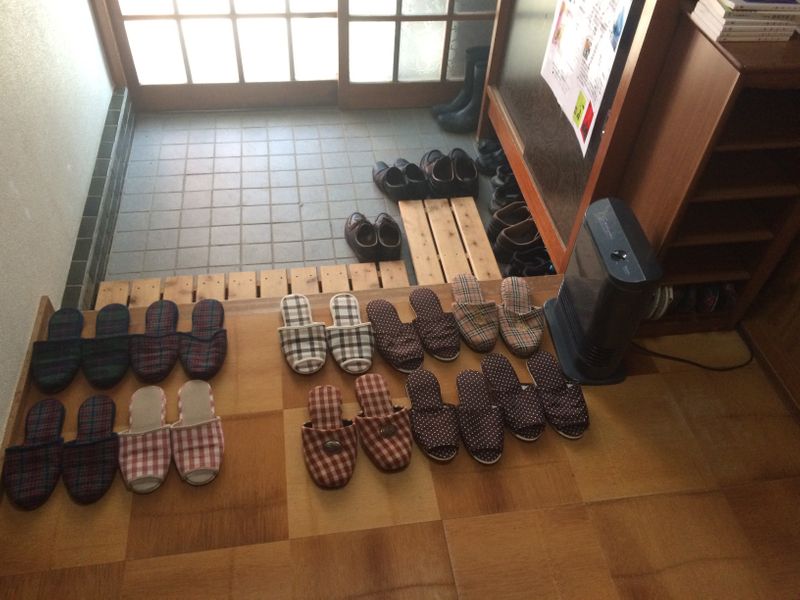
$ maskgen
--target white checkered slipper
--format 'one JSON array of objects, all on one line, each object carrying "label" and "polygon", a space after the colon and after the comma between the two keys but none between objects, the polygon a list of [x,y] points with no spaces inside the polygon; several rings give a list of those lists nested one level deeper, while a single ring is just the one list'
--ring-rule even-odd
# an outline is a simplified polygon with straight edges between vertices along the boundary
[{"label": "white checkered slipper", "polygon": [[334,324],[326,329],[328,343],[333,357],[342,370],[351,374],[362,374],[371,368],[375,342],[371,322],[361,322],[358,299],[350,293],[341,293],[333,296],[330,301],[330,310]]},{"label": "white checkered slipper", "polygon": [[224,440],[221,419],[215,415],[214,400],[210,384],[202,380],[190,380],[181,387],[178,393],[179,420],[171,426],[171,434],[173,457],[179,473],[186,482],[193,485],[203,485],[212,481],[217,475],[221,465],[224,448]]},{"label": "white checkered slipper", "polygon": [[310,305],[306,296],[299,294],[290,294],[283,297],[280,304],[284,325],[278,329],[282,350],[289,365],[294,371],[300,374],[311,374],[320,370],[326,361],[327,343],[324,323],[312,321]]},{"label": "white checkered slipper", "polygon": [[150,493],[161,485],[168,472],[171,459],[170,427],[165,424],[166,412],[166,398],[163,390],[156,386],[148,386],[138,389],[132,396],[129,407],[129,430],[119,433],[119,459],[120,469],[126,484],[132,491],[139,493]]}]

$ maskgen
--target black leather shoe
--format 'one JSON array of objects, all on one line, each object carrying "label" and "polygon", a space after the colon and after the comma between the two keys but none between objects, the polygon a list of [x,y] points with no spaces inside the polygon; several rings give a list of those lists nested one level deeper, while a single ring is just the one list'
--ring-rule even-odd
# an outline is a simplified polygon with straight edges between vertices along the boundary
[{"label": "black leather shoe", "polygon": [[376,185],[386,196],[395,201],[407,198],[408,192],[406,182],[404,175],[396,166],[390,167],[385,162],[379,161],[373,167],[373,179]]},{"label": "black leather shoe", "polygon": [[429,193],[429,186],[425,174],[420,167],[401,158],[395,162],[395,166],[400,170],[404,177],[407,190],[406,199],[424,199],[428,197]]},{"label": "black leather shoe", "polygon": [[449,156],[445,156],[438,150],[432,150],[423,155],[419,165],[425,175],[430,188],[432,197],[443,198],[448,198],[453,195],[454,179],[453,165]]},{"label": "black leather shoe", "polygon": [[495,189],[511,181],[516,181],[515,176],[509,164],[505,164],[498,166],[490,181],[491,184]]},{"label": "black leather shoe", "polygon": [[497,211],[510,204],[524,199],[515,180],[507,183],[495,189],[490,204],[490,209],[492,213]]},{"label": "black leather shoe", "polygon": [[391,216],[386,213],[380,213],[375,220],[375,230],[377,231],[378,249],[378,256],[377,260],[383,261],[400,259],[402,252],[402,234],[399,225]]},{"label": "black leather shoe", "polygon": [[362,213],[356,212],[349,216],[345,224],[344,231],[345,238],[348,244],[354,252],[360,262],[376,262],[378,259],[378,236],[376,228]]},{"label": "black leather shoe", "polygon": [[439,124],[445,131],[457,133],[468,133],[476,130],[477,128],[483,97],[483,91],[485,82],[487,67],[487,61],[476,62],[474,69],[474,83],[472,89],[472,94],[468,103],[462,108],[455,112],[448,112],[441,114],[436,117]]},{"label": "black leather shoe", "polygon": [[498,167],[502,165],[508,165],[508,161],[502,148],[490,153],[480,154],[476,160],[477,167],[480,173],[489,176],[495,173]]},{"label": "black leather shoe", "polygon": [[450,156],[454,177],[454,186],[453,193],[458,196],[469,196],[474,197],[478,195],[479,175],[474,161],[463,149],[456,148],[451,151]]},{"label": "black leather shoe", "polygon": [[463,85],[457,96],[451,102],[434,106],[431,110],[433,115],[436,116],[446,113],[459,111],[465,107],[471,100],[475,83],[474,72],[476,62],[484,62],[488,61],[489,51],[489,46],[480,46],[466,49],[465,74]]},{"label": "black leather shoe", "polygon": [[489,138],[483,138],[479,140],[477,147],[479,154],[487,154],[495,152],[503,147],[498,140]]}]

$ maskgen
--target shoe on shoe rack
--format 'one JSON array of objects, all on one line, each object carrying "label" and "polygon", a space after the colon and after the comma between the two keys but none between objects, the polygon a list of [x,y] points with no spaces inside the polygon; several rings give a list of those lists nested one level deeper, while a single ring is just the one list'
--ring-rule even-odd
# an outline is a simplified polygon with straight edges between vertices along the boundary
[{"label": "shoe on shoe rack", "polygon": [[515,180],[495,189],[490,202],[490,210],[493,213],[512,203],[524,200],[520,189]]},{"label": "shoe on shoe rack", "polygon": [[516,182],[515,176],[509,164],[498,165],[495,173],[490,180],[491,185],[495,188],[500,187],[510,182]]},{"label": "shoe on shoe rack", "polygon": [[472,92],[468,103],[462,108],[455,112],[447,112],[440,114],[436,117],[437,121],[442,129],[449,132],[458,133],[466,133],[476,131],[479,120],[488,63],[484,60],[476,62],[474,66]]},{"label": "shoe on shoe rack", "polygon": [[510,263],[514,253],[518,253],[533,249],[542,245],[541,238],[533,219],[529,219],[510,226],[502,230],[495,241],[492,246],[496,258],[499,263]]},{"label": "shoe on shoe rack", "polygon": [[425,174],[431,192],[431,196],[435,198],[447,198],[453,195],[454,185],[455,182],[453,164],[451,158],[441,153],[438,149],[433,149],[425,153],[420,161],[419,166]]},{"label": "shoe on shoe rack", "polygon": [[465,69],[463,85],[456,97],[451,102],[444,104],[436,105],[432,107],[431,111],[434,117],[436,117],[442,114],[456,112],[464,108],[469,103],[473,93],[473,88],[475,84],[475,64],[479,62],[484,62],[488,61],[489,53],[489,46],[478,46],[467,48],[465,54]]},{"label": "shoe on shoe rack", "polygon": [[395,166],[389,166],[385,162],[379,161],[374,164],[372,172],[373,180],[376,185],[386,196],[395,201],[399,200],[406,199],[408,192],[408,188],[405,177],[400,169]]},{"label": "shoe on shoe rack", "polygon": [[424,199],[428,197],[430,190],[425,174],[418,165],[409,162],[403,158],[398,158],[394,166],[400,170],[404,178],[406,186],[406,190],[405,199]]},{"label": "shoe on shoe rack", "polygon": [[501,231],[510,226],[531,218],[529,209],[524,201],[517,201],[509,204],[494,212],[487,227],[486,232],[490,242],[494,243]]},{"label": "shoe on shoe rack", "polygon": [[474,197],[478,195],[479,177],[477,169],[474,161],[465,151],[460,148],[456,148],[451,151],[450,156],[454,176],[453,195]]},{"label": "shoe on shoe rack", "polygon": [[499,166],[508,165],[508,161],[503,149],[502,147],[493,152],[480,154],[479,155],[476,160],[476,165],[480,173],[489,176],[494,174]]},{"label": "shoe on shoe rack", "polygon": [[345,224],[344,231],[345,239],[358,258],[359,262],[375,262],[379,260],[378,255],[379,250],[378,241],[378,232],[375,225],[368,220],[361,212],[355,212],[349,216]]},{"label": "shoe on shoe rack", "polygon": [[542,246],[529,250],[514,253],[508,266],[504,276],[519,276],[521,277],[546,275],[551,273],[552,263],[545,247]]},{"label": "shoe on shoe rack", "polygon": [[377,233],[377,243],[378,247],[377,260],[381,261],[396,260],[401,259],[402,249],[402,233],[398,224],[391,216],[386,213],[380,213],[375,220],[374,227]]},{"label": "shoe on shoe rack", "polygon": [[502,148],[501,144],[498,140],[489,138],[483,138],[478,141],[477,148],[479,154],[489,154],[497,151]]}]

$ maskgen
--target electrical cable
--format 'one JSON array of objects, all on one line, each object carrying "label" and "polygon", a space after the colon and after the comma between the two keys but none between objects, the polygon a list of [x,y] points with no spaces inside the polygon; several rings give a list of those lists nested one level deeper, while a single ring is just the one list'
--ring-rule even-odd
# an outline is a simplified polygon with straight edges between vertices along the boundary
[{"label": "electrical cable", "polygon": [[682,357],[665,354],[649,349],[632,341],[631,345],[634,349],[643,354],[687,364],[707,370],[719,372],[733,371],[744,367],[750,364],[754,358],[754,354],[752,349],[747,341],[743,340],[748,349],[749,355],[746,361],[735,365],[727,366],[717,366],[704,364]]}]

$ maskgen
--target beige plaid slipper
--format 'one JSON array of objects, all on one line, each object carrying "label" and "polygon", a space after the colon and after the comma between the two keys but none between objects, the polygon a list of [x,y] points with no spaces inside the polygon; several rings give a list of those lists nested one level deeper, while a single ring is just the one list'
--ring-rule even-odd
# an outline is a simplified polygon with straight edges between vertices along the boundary
[{"label": "beige plaid slipper", "polygon": [[452,307],[458,329],[468,346],[476,352],[487,352],[492,350],[496,343],[498,335],[498,308],[494,302],[485,302],[482,295],[478,281],[472,274],[458,274],[452,283],[452,288],[454,300]]},{"label": "beige plaid slipper", "polygon": [[289,365],[294,371],[300,374],[312,374],[320,370],[324,365],[327,354],[327,346],[325,326],[322,322],[313,322],[309,302],[306,296],[299,294],[290,294],[282,298],[280,305],[284,326],[278,329],[282,350]]},{"label": "beige plaid slipper", "polygon": [[312,387],[308,396],[308,409],[311,420],[304,424],[301,431],[303,456],[311,478],[319,487],[331,489],[342,487],[348,483],[354,471],[357,454],[358,434],[352,421],[342,419],[342,399],[339,389],[330,385]]},{"label": "beige plaid slipper", "polygon": [[405,468],[409,463],[411,458],[412,436],[409,413],[406,408],[392,405],[389,389],[383,376],[378,374],[365,374],[356,379],[356,397],[363,411],[355,419],[362,445],[366,453],[378,468],[385,471],[395,471]]},{"label": "beige plaid slipper", "polygon": [[531,306],[528,286],[525,280],[519,277],[508,277],[501,282],[501,295],[502,303],[499,309],[500,334],[511,352],[519,357],[528,357],[538,349],[544,329],[544,317],[542,308]]},{"label": "beige plaid slipper", "polygon": [[328,345],[335,360],[342,370],[351,374],[360,374],[370,369],[372,365],[372,357],[375,343],[371,322],[361,322],[358,299],[350,293],[341,293],[333,296],[330,301],[330,310],[334,324],[326,329]]}]

